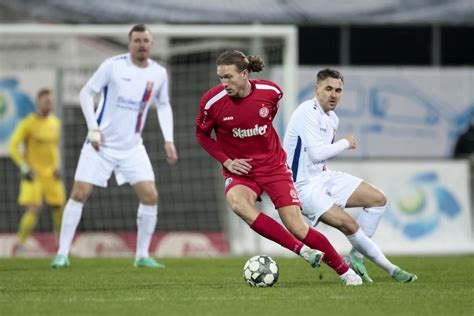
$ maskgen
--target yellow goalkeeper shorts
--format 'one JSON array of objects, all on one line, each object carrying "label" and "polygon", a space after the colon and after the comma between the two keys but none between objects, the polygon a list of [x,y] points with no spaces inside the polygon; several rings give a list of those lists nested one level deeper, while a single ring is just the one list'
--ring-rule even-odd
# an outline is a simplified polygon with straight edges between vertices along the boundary
[{"label": "yellow goalkeeper shorts", "polygon": [[65,196],[65,191],[63,181],[54,176],[50,176],[46,177],[37,177],[32,181],[22,179],[20,183],[20,191],[18,199],[18,203],[23,206],[26,205],[41,205],[45,201],[48,205],[57,206],[64,205],[66,197]]}]

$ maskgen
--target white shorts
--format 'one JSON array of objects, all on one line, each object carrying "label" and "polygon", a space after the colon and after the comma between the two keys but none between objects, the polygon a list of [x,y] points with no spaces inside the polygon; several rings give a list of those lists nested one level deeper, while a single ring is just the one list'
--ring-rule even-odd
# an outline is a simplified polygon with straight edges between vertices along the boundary
[{"label": "white shorts", "polygon": [[74,180],[88,183],[102,187],[107,187],[108,180],[114,171],[118,186],[127,183],[133,185],[139,182],[146,181],[155,181],[155,176],[149,158],[143,143],[131,150],[124,152],[120,152],[120,155],[114,155],[104,149],[97,151],[87,141],[83,146],[79,159]]},{"label": "white shorts", "polygon": [[322,173],[318,176],[312,179],[311,182],[303,185],[296,185],[299,197],[302,204],[302,214],[308,218],[313,226],[316,226],[319,220],[320,216],[330,209],[335,204],[340,207],[345,208],[347,201],[363,180],[344,172],[330,170]]}]

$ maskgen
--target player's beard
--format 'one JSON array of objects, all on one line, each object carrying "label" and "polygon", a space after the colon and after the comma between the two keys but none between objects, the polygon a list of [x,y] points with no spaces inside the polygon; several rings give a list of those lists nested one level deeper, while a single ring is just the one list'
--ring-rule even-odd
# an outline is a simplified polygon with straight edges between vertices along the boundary
[{"label": "player's beard", "polygon": [[143,62],[148,59],[149,55],[149,52],[146,50],[140,50],[136,53],[135,57],[137,61],[142,62]]}]

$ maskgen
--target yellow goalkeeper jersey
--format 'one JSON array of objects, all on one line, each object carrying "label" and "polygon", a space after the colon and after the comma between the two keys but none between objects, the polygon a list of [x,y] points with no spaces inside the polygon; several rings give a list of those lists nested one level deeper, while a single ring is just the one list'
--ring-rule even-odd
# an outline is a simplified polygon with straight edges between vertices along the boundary
[{"label": "yellow goalkeeper jersey", "polygon": [[[61,129],[61,122],[55,115],[51,114],[47,118],[42,117],[36,113],[32,113],[22,120],[17,126],[10,141],[8,149],[12,158],[18,166],[25,162],[30,166],[35,174],[39,176],[50,176],[54,174],[58,167],[59,161],[59,145]],[[19,144],[23,144],[23,151],[22,151]]]}]

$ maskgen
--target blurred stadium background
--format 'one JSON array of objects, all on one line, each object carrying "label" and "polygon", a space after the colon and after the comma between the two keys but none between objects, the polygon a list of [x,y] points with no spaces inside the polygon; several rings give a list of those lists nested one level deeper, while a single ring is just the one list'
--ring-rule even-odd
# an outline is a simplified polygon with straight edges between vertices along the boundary
[{"label": "blurred stadium background", "polygon": [[[113,5],[90,0],[20,0],[14,1],[0,0],[0,257],[11,257],[17,227],[22,211],[17,204],[19,172],[6,153],[8,138],[20,118],[33,109],[34,97],[38,89],[48,85],[56,91],[56,110],[63,123],[63,175],[70,192],[79,153],[86,134],[86,127],[78,102],[78,91],[104,59],[127,51],[127,32],[134,23],[150,24],[156,41],[153,57],[168,68],[170,76],[170,89],[175,121],[175,139],[180,160],[176,167],[166,165],[162,148],[163,142],[154,113],[150,113],[143,136],[155,169],[160,199],[158,233],[153,244],[155,256],[200,256],[256,253],[285,254],[282,250],[257,237],[228,210],[224,200],[220,167],[197,144],[194,137],[194,123],[201,94],[217,83],[214,61],[220,51],[236,48],[250,54],[263,54],[268,66],[261,77],[273,79],[287,92],[276,124],[279,132],[284,131],[285,122],[299,102],[312,97],[315,74],[321,67],[330,66],[340,69],[346,77],[345,92],[338,110],[341,121],[340,136],[351,133],[359,137],[360,149],[340,157],[329,165],[363,177],[385,190],[391,200],[387,213],[375,238],[386,252],[393,254],[434,253],[473,253],[472,226],[472,155],[453,160],[454,146],[459,135],[468,129],[474,117],[474,2],[470,0],[426,0],[413,2],[400,0],[376,0],[337,1],[329,5],[321,0],[281,1],[277,0],[225,2],[220,1],[156,0],[114,1]],[[86,206],[72,253],[81,256],[132,255],[137,202],[133,192],[128,186],[118,187],[112,177],[108,189],[96,189]],[[50,214],[44,210],[38,229],[26,248],[30,255],[50,255],[55,247],[50,238],[52,229]],[[349,245],[339,232],[322,227],[341,251],[347,251]],[[271,214],[273,208],[265,200],[262,207]]]}]

